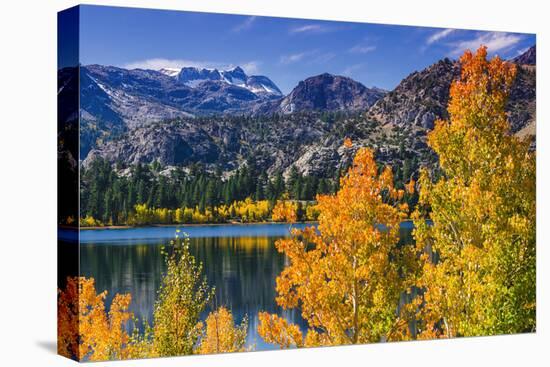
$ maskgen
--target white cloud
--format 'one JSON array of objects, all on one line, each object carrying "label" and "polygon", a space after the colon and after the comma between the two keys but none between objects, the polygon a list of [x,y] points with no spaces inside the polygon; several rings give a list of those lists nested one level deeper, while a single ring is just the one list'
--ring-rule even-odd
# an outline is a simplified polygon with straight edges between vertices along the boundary
[{"label": "white cloud", "polygon": [[352,47],[348,50],[349,53],[362,54],[364,54],[376,50],[376,46],[368,45],[363,45],[359,44]]},{"label": "white cloud", "polygon": [[447,37],[456,31],[455,29],[443,29],[445,30],[438,31],[433,34],[426,40],[426,45],[430,45],[442,39]]},{"label": "white cloud", "polygon": [[308,24],[302,26],[291,28],[289,31],[290,34],[307,34],[324,33],[329,32],[331,29],[325,26],[319,25],[321,24]]},{"label": "white cloud", "polygon": [[252,27],[253,23],[256,21],[257,17],[255,16],[251,16],[249,17],[248,17],[242,22],[233,28],[233,31],[236,32],[240,32],[248,29]]},{"label": "white cloud", "polygon": [[308,64],[322,64],[328,62],[334,58],[336,54],[332,52],[323,53],[316,49],[292,54],[284,55],[280,56],[280,63],[286,65],[295,63],[303,61]]},{"label": "white cloud", "polygon": [[169,68],[180,69],[184,67],[190,67],[214,69],[225,70],[231,69],[240,65],[247,74],[255,74],[259,72],[259,68],[260,62],[256,61],[250,61],[241,63],[237,65],[229,63],[225,63],[208,61],[203,61],[180,59],[150,58],[152,59],[148,59],[140,60],[122,65],[123,68],[130,69],[143,69],[158,70],[164,68]]},{"label": "white cloud", "polygon": [[306,51],[308,52],[302,52],[288,55],[284,55],[280,57],[280,63],[283,64],[290,64],[301,61],[303,58],[311,54],[313,52],[309,51]]},{"label": "white cloud", "polygon": [[158,70],[162,68],[175,68],[179,69],[183,67],[213,68],[214,67],[222,65],[206,61],[202,61],[178,59],[152,58],[132,62],[122,65],[123,68],[130,69],[145,69]]},{"label": "white cloud", "polygon": [[523,39],[522,36],[513,33],[495,32],[491,32],[487,33],[480,33],[475,39],[460,41],[452,44],[452,48],[450,54],[453,56],[458,56],[468,49],[475,52],[481,45],[486,46],[489,52],[494,53],[511,51],[510,50],[514,47]]}]

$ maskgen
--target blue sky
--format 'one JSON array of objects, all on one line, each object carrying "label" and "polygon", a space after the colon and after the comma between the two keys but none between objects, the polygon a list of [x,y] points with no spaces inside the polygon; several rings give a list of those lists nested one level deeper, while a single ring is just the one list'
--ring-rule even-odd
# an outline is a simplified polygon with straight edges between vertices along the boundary
[{"label": "blue sky", "polygon": [[348,76],[366,85],[392,89],[406,76],[416,70],[420,70],[444,57],[457,58],[466,48],[475,49],[481,44],[487,45],[490,53],[506,58],[514,57],[535,43],[535,35],[527,34],[386,25],[233,15],[142,9],[90,6],[82,6],[81,11],[80,34],[80,58],[82,64],[99,64],[133,68],[157,69],[167,67],[193,66],[225,69],[240,65],[250,75],[258,74],[270,77],[287,94],[300,80],[325,72]]}]

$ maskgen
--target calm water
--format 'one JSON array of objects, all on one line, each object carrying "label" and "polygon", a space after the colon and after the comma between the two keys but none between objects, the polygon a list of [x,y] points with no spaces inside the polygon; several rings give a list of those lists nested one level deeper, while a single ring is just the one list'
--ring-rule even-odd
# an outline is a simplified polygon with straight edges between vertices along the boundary
[{"label": "calm water", "polygon": [[131,311],[141,320],[152,320],[153,307],[162,276],[166,269],[160,248],[174,238],[176,227],[189,235],[191,243],[191,251],[196,258],[204,264],[204,271],[210,285],[216,288],[216,305],[224,305],[231,309],[238,323],[246,313],[249,319],[248,345],[255,345],[257,350],[276,348],[263,342],[256,332],[258,322],[257,315],[259,311],[275,312],[304,328],[305,324],[297,311],[284,311],[275,304],[275,279],[285,266],[285,257],[276,250],[274,244],[276,240],[289,234],[287,224],[257,224],[246,225],[156,227],[120,229],[85,230],[80,233],[81,246],[80,251],[80,271],[82,276],[95,278],[97,291],[108,290],[107,305],[111,303],[114,293],[132,293]]},{"label": "calm water", "polygon": [[[275,304],[275,280],[285,266],[285,256],[277,252],[274,245],[276,240],[290,234],[288,224],[255,224],[243,225],[147,227],[143,228],[84,230],[80,232],[80,275],[95,278],[97,292],[108,290],[107,305],[109,305],[115,293],[132,293],[131,311],[141,320],[152,320],[153,307],[162,276],[166,269],[160,248],[174,238],[176,227],[189,235],[191,243],[191,251],[196,258],[204,264],[204,271],[210,285],[216,288],[215,302],[218,306],[224,305],[231,309],[238,323],[247,314],[249,319],[248,337],[247,345],[255,345],[256,350],[275,349],[275,346],[264,343],[257,333],[258,320],[257,315],[259,311],[275,312],[304,329],[306,325],[298,311],[284,311]],[[402,236],[406,242],[412,228],[405,224],[402,229]]]}]

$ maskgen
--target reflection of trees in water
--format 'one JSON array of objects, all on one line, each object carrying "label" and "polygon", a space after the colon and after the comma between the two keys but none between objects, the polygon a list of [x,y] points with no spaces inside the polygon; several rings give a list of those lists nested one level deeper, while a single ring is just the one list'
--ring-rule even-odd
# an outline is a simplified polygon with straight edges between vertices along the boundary
[{"label": "reflection of trees in water", "polygon": [[81,275],[88,277],[94,277],[96,282],[97,291],[108,290],[106,301],[107,308],[111,303],[112,299],[116,293],[132,293],[132,301],[129,309],[141,320],[152,321],[153,307],[156,298],[156,294],[161,284],[161,276],[165,270],[165,265],[160,250],[160,245],[102,245],[87,245],[81,246]]},{"label": "reflection of trees in water", "polygon": [[[216,287],[215,307],[224,305],[231,309],[237,322],[241,321],[245,314],[249,315],[248,343],[257,343],[261,340],[256,333],[258,311],[277,312],[290,320],[299,324],[303,323],[298,312],[284,312],[275,304],[275,279],[284,267],[284,256],[276,251],[274,243],[278,237],[218,237],[214,238],[191,238],[191,253],[202,263],[210,285]],[[166,269],[160,250],[162,245],[167,245],[169,240],[156,245],[146,244],[117,244],[81,245],[81,275],[95,278],[97,290],[108,290],[106,305],[110,305],[115,293],[132,293],[132,303],[130,309],[139,320],[152,320],[154,302],[161,282],[161,278]],[[206,312],[212,311],[210,307]]]}]

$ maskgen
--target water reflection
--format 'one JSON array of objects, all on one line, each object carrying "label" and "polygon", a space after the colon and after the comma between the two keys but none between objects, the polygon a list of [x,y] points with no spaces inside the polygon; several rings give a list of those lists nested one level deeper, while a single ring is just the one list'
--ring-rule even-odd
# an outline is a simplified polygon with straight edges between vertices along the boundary
[{"label": "water reflection", "polygon": [[[255,345],[257,349],[269,349],[273,347],[262,342],[256,331],[258,322],[257,315],[259,311],[275,312],[304,327],[304,322],[297,311],[283,311],[275,304],[275,279],[284,267],[284,256],[276,251],[274,244],[278,237],[204,237],[191,239],[191,251],[196,258],[204,264],[204,271],[210,284],[216,288],[214,306],[224,305],[231,309],[237,321],[241,321],[245,314],[249,316],[248,345]],[[119,241],[114,244],[102,243],[98,245],[90,243],[81,246],[81,275],[88,277],[94,277],[96,281],[97,291],[108,290],[107,305],[111,303],[113,296],[117,293],[132,293],[132,301],[131,310],[139,319],[152,320],[153,307],[162,276],[166,269],[161,252],[162,245],[167,245],[170,240],[160,240],[155,244],[123,244]]]}]

